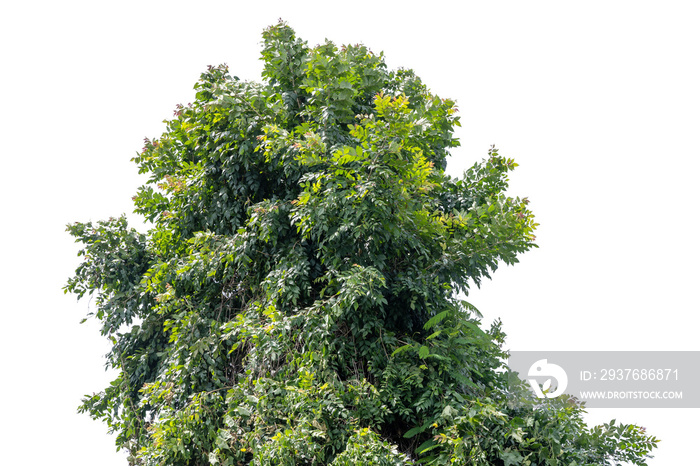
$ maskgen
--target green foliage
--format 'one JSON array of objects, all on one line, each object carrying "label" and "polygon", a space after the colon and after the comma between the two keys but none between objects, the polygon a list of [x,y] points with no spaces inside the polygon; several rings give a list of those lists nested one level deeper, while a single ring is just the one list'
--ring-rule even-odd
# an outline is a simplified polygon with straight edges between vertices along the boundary
[{"label": "green foliage", "polygon": [[381,56],[360,45],[339,48],[329,42],[311,49],[283,22],[263,32],[263,84],[239,81],[223,66],[208,68],[196,85],[196,101],[177,109],[163,136],[147,142],[134,160],[149,179],[134,198],[137,212],[152,224],[145,235],[128,228],[124,217],[103,222],[69,225],[68,230],[83,246],[83,262],[65,288],[79,297],[95,293],[96,317],[113,345],[106,362],[121,374],[105,391],[86,397],[81,408],[117,432],[117,447],[129,449],[131,465],[269,465],[530,464],[601,465],[630,461],[641,466],[657,442],[635,426],[585,427],[578,403],[534,399],[523,386],[511,386],[503,369],[503,334],[498,323],[484,331],[477,309],[455,297],[534,246],[534,221],[525,199],[506,197],[507,174],[517,165],[492,148],[485,159],[456,179],[444,174],[449,149],[459,145],[452,132],[459,123],[455,102],[432,95],[411,70],[388,71]]}]

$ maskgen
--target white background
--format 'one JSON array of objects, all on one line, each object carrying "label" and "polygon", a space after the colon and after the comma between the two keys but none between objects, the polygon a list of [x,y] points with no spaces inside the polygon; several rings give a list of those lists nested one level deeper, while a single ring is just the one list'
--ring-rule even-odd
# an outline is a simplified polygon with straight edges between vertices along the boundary
[{"label": "white background", "polygon": [[[244,79],[260,80],[260,32],[282,17],[312,46],[328,38],[337,44],[362,42],[377,52],[384,50],[389,67],[411,67],[436,94],[458,100],[463,125],[458,134],[463,146],[454,151],[447,170],[455,174],[485,156],[491,143],[521,165],[511,176],[511,194],[529,197],[539,224],[538,249],[527,253],[516,267],[504,267],[469,298],[484,314],[487,322],[502,317],[511,350],[698,350],[697,247],[700,98],[700,7],[693,1],[603,1],[375,2],[119,1],[5,2],[0,11],[0,128],[2,235],[0,354],[1,446],[4,464],[124,465],[103,425],[75,412],[83,394],[101,390],[114,375],[104,373],[102,355],[109,349],[93,322],[78,326],[90,303],[62,295],[61,288],[77,265],[77,248],[63,228],[67,222],[103,219],[132,211],[131,198],[142,181],[129,159],[141,149],[143,137],[159,137],[176,104],[194,100],[193,85],[208,64],[228,63],[232,73]],[[687,464],[696,443],[698,409],[590,410],[591,423],[613,419],[638,423],[663,440],[651,465]]]}]

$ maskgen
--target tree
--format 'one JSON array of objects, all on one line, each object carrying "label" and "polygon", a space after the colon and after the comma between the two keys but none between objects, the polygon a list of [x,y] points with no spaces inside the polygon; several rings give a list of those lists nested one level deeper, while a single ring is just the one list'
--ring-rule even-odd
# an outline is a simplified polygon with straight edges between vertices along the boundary
[{"label": "tree", "polygon": [[637,426],[609,424],[589,429],[581,419],[582,407],[574,400],[537,400],[521,383],[509,384],[504,365],[503,335],[499,322],[484,330],[477,309],[459,298],[502,263],[515,264],[518,255],[534,247],[534,220],[525,199],[506,197],[507,174],[517,165],[494,149],[457,179],[444,173],[449,150],[459,145],[452,132],[459,123],[455,101],[435,97],[411,70],[388,70],[382,58],[361,45],[337,47],[330,41],[311,49],[283,22],[263,31],[263,83],[245,82],[229,74],[226,66],[210,67],[196,85],[196,101],[185,107],[179,106],[161,138],[146,140],[144,150],[133,159],[150,178],[133,199],[138,213],[151,223],[147,234],[128,227],[125,217],[68,225],[68,230],[82,245],[83,261],[64,289],[79,296],[94,294],[102,334],[113,342],[106,363],[120,374],[102,393],[86,396],[80,410],[106,422],[116,436],[117,447],[129,449],[131,464],[206,465],[393,464],[604,464],[628,461],[642,465],[657,441]]}]

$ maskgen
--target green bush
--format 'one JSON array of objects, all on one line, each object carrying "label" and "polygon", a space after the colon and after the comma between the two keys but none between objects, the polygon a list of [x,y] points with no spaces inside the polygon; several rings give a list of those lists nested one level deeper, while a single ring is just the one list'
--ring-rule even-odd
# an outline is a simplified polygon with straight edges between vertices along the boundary
[{"label": "green bush", "polygon": [[124,217],[99,222],[69,224],[68,230],[83,246],[84,260],[66,286],[66,292],[95,295],[95,316],[113,345],[107,359],[120,376],[102,392],[86,397],[80,410],[106,422],[116,434],[117,447],[129,449],[131,464],[156,465],[438,464],[553,465],[617,464],[626,460],[642,466],[657,441],[635,426],[608,425],[590,429],[581,420],[582,407],[575,402],[534,399],[522,385],[508,383],[500,324],[483,329],[477,309],[456,297],[494,271],[500,262],[511,264],[534,245],[535,222],[525,199],[506,197],[507,174],[517,165],[493,149],[457,179],[445,174],[446,158],[457,143],[452,131],[459,122],[455,101],[434,96],[411,70],[388,70],[381,56],[360,45],[337,47],[329,41],[311,49],[283,22],[263,32],[263,83],[245,82],[229,74],[226,66],[210,67],[196,85],[196,99],[191,105],[178,107],[163,136],[147,141],[134,160],[149,180],[134,197],[137,212],[151,223],[145,235],[129,228]]}]

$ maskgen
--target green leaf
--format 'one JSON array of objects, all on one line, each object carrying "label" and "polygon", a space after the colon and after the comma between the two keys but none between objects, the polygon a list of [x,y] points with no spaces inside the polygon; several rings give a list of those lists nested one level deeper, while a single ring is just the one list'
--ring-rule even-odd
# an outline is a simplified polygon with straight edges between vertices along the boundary
[{"label": "green leaf", "polygon": [[392,352],[391,356],[393,357],[402,353],[412,348],[413,347],[411,344],[407,344],[398,348]]},{"label": "green leaf", "polygon": [[424,325],[424,329],[427,330],[431,329],[433,327],[439,323],[446,318],[449,312],[449,311],[446,310],[439,313],[434,316],[427,321]]},{"label": "green leaf", "polygon": [[431,421],[417,427],[415,427],[407,431],[403,436],[405,438],[411,438],[418,434],[423,432],[431,425],[432,421]]},{"label": "green leaf", "polygon": [[515,451],[508,451],[501,453],[500,457],[503,461],[504,465],[505,466],[521,465],[523,460],[522,456],[519,452]]},{"label": "green leaf", "polygon": [[427,452],[439,447],[441,445],[433,439],[429,439],[416,448],[416,454],[421,455],[427,453]]},{"label": "green leaf", "polygon": [[421,359],[424,359],[429,355],[430,351],[428,347],[426,346],[421,346],[418,354]]}]

